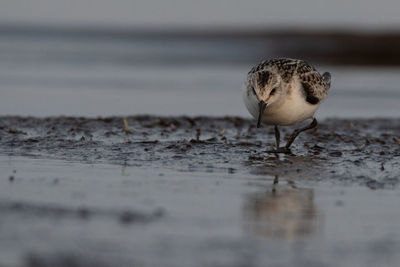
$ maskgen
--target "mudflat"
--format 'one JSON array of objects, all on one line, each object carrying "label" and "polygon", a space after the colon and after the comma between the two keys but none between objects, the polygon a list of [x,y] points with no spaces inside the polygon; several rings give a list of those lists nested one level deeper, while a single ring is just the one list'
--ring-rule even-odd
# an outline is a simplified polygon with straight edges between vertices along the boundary
[{"label": "mudflat", "polygon": [[[255,128],[255,122],[241,117],[177,117],[137,116],[127,117],[129,131],[124,125],[122,117],[92,118],[80,117],[50,117],[46,118],[3,116],[0,120],[0,165],[2,170],[0,184],[0,266],[282,266],[396,266],[400,261],[400,231],[398,231],[400,194],[400,119],[323,119],[316,130],[300,134],[293,145],[291,154],[279,154],[267,153],[274,145],[273,127]],[[281,127],[281,135],[289,135],[293,128]]]}]

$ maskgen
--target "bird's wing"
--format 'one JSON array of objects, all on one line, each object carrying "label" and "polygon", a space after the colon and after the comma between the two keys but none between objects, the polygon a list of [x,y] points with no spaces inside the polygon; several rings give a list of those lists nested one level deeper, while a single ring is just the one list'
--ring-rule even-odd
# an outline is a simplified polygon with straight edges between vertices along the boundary
[{"label": "bird's wing", "polygon": [[312,104],[317,104],[321,101],[325,99],[327,96],[330,85],[330,79],[329,81],[323,78],[323,76],[307,63],[303,61],[300,61],[296,70],[297,75],[301,84],[302,84],[306,98],[306,101]]},{"label": "bird's wing", "polygon": [[262,63],[258,64],[251,69],[248,74],[249,76],[271,69],[271,70],[275,69],[279,74],[284,82],[289,83],[294,77],[298,78],[303,87],[306,99],[310,104],[316,104],[318,103],[327,97],[328,90],[330,86],[330,73],[325,73],[323,77],[315,68],[306,62],[302,60],[293,59],[287,58],[277,58],[261,62]]}]

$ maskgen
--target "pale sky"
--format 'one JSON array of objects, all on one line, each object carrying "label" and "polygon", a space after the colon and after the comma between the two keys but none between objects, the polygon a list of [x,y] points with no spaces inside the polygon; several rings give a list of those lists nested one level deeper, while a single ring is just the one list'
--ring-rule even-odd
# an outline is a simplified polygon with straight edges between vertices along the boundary
[{"label": "pale sky", "polygon": [[197,27],[201,28],[224,27],[232,28],[257,26],[262,27],[290,26],[322,28],[329,27],[375,29],[396,29],[400,27],[400,0],[382,0],[378,1],[364,0],[328,0],[305,0],[301,1],[285,0],[274,1],[256,0],[151,0],[132,1],[124,0],[0,0],[0,23],[25,23],[57,25],[87,25],[139,27],[153,27],[157,28],[174,27]]}]

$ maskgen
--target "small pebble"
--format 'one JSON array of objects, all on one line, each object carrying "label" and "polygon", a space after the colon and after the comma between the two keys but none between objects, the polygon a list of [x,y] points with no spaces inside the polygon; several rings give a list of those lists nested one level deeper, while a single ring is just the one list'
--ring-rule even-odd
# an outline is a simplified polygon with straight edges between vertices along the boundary
[{"label": "small pebble", "polygon": [[342,156],[343,153],[340,151],[333,151],[335,152],[330,152],[329,155],[334,157],[338,157]]},{"label": "small pebble", "polygon": [[228,173],[230,174],[234,174],[236,171],[236,169],[232,168],[228,168]]}]

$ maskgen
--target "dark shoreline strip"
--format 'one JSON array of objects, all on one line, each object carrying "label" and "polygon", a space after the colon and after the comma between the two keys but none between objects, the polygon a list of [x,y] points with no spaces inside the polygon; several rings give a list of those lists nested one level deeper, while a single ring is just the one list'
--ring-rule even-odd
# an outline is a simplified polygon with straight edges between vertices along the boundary
[{"label": "dark shoreline strip", "polygon": [[211,52],[220,49],[221,42],[225,43],[227,47],[235,47],[239,44],[249,48],[240,50],[243,54],[239,57],[230,57],[218,60],[225,61],[252,62],[256,60],[261,60],[267,57],[276,57],[280,56],[300,58],[321,64],[354,66],[358,65],[367,66],[400,66],[400,31],[376,31],[370,32],[339,29],[317,30],[309,30],[293,28],[271,29],[258,28],[254,29],[226,29],[218,28],[214,30],[190,29],[168,29],[170,30],[132,28],[126,27],[105,27],[101,28],[87,27],[53,26],[37,25],[3,24],[0,28],[0,36],[11,36],[35,38],[69,38],[86,40],[90,39],[97,40],[115,40],[131,42],[150,40],[163,42],[167,40],[179,43],[189,41],[198,41],[209,44],[207,49]]}]

